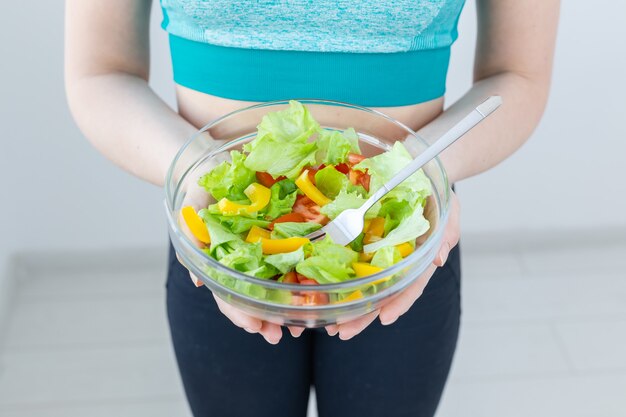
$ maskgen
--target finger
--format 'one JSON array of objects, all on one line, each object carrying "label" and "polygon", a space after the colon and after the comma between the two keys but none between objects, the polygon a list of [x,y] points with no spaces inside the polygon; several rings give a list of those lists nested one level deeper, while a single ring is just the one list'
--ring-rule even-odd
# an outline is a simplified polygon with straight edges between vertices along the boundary
[{"label": "finger", "polygon": [[447,260],[449,253],[451,249],[450,243],[446,241],[445,240],[442,244],[438,253],[433,261],[433,264],[438,267],[442,267],[444,265]]},{"label": "finger", "polygon": [[288,329],[291,334],[294,338],[298,338],[304,331],[306,329],[302,327],[288,326]]},{"label": "finger", "polygon": [[447,260],[449,253],[458,243],[460,236],[460,206],[455,193],[451,192],[450,207],[450,216],[444,232],[440,249],[433,262],[437,266],[442,267]]},{"label": "finger", "polygon": [[374,321],[379,314],[379,310],[376,310],[349,322],[343,323],[339,325],[339,338],[342,340],[348,340],[355,336],[361,332]]},{"label": "finger", "polygon": [[203,286],[203,282],[196,276],[192,273],[190,272],[189,274],[192,281],[195,285],[196,287],[200,287]]},{"label": "finger", "polygon": [[[203,285],[203,282],[196,276],[191,272],[189,271],[190,278],[196,287],[199,287]],[[182,261],[177,252],[176,255],[178,262],[186,268],[188,269],[184,263]]]},{"label": "finger", "polygon": [[265,339],[269,343],[274,345],[278,343],[282,337],[282,331],[281,326],[272,323],[266,322],[262,322],[262,326],[259,332]]},{"label": "finger", "polygon": [[260,332],[262,328],[263,322],[259,319],[257,319],[246,314],[240,310],[228,304],[222,300],[217,296],[213,294],[214,299],[215,299],[219,309],[223,314],[237,326],[246,329],[250,330],[253,332]]},{"label": "finger", "polygon": [[339,332],[339,328],[338,325],[329,325],[324,328],[326,329],[329,336],[334,336]]},{"label": "finger", "polygon": [[398,317],[405,313],[421,295],[426,285],[436,269],[436,266],[431,264],[427,270],[412,284],[408,288],[404,290],[394,299],[388,304],[382,307],[380,313],[380,320],[382,325],[388,325],[396,321]]}]

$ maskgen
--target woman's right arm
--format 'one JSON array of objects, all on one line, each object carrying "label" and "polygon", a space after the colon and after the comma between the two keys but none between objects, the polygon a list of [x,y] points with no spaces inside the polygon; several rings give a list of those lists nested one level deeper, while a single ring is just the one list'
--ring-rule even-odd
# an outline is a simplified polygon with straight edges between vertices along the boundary
[{"label": "woman's right arm", "polygon": [[[66,0],[65,47],[65,69],[67,97],[72,114],[84,134],[99,151],[117,165],[136,176],[157,185],[163,185],[168,167],[180,147],[197,129],[165,104],[149,87],[149,25],[151,0],[112,0],[102,1]],[[269,343],[278,343],[282,335],[280,326],[262,321],[245,314],[216,297],[219,309],[236,325],[254,333],[259,332]],[[290,329],[293,334],[299,335],[303,329]]]},{"label": "woman's right arm", "polygon": [[72,114],[83,133],[99,151],[118,166],[136,176],[157,185],[163,185],[166,172],[171,161],[180,147],[197,129],[174,111],[155,94],[148,85],[149,69],[149,27],[151,0],[114,0],[100,1],[66,0],[65,43],[65,78],[67,97]]}]

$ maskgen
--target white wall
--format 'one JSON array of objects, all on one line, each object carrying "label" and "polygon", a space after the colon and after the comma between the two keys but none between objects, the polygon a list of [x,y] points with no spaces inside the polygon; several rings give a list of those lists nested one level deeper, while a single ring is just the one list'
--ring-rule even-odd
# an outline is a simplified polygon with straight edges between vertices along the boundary
[{"label": "white wall", "polygon": [[[0,111],[3,140],[0,161],[3,189],[0,207],[0,272],[8,255],[17,251],[150,246],[165,245],[166,235],[161,190],[143,183],[118,169],[93,150],[74,125],[65,104],[62,71],[63,32],[63,1],[10,2],[3,8]],[[566,0],[563,4],[552,95],[544,120],[531,141],[516,155],[492,171],[461,184],[464,228],[468,232],[508,231],[524,228],[557,230],[601,227],[626,226],[626,201],[620,168],[626,154],[626,106],[623,101],[626,91],[626,58],[624,51],[626,3],[607,0],[588,2]],[[455,46],[448,85],[449,99],[457,97],[469,87],[475,31],[474,8],[471,0],[463,14],[460,27],[461,38]],[[157,8],[153,14],[153,87],[171,103],[173,98],[166,37],[159,27],[160,12]]]},{"label": "white wall", "polygon": [[[626,193],[624,165],[626,154],[626,2],[610,0],[587,1],[563,0],[550,99],[543,120],[529,141],[521,150],[492,170],[463,182],[459,186],[462,205],[463,227],[465,232],[480,232],[526,230],[607,229],[626,226]],[[473,45],[476,30],[474,1],[469,1],[460,21],[460,39],[454,47],[448,85],[449,99],[454,99],[464,92],[470,83]]]},{"label": "white wall", "polygon": [[[0,240],[0,262],[6,262],[7,256],[17,251],[111,248],[121,246],[164,246],[167,241],[161,189],[145,183],[118,169],[96,152],[76,128],[66,105],[63,82],[63,0],[40,2],[31,1],[10,3],[4,9],[2,29],[1,104],[1,123],[4,141],[0,157],[0,168],[4,186],[0,214],[2,229]],[[153,25],[156,46],[153,58],[162,68],[155,68],[153,72],[160,91],[173,103],[172,87],[165,82],[171,78],[167,60],[166,38],[158,26]],[[160,11],[155,9],[155,17],[160,17]]]}]

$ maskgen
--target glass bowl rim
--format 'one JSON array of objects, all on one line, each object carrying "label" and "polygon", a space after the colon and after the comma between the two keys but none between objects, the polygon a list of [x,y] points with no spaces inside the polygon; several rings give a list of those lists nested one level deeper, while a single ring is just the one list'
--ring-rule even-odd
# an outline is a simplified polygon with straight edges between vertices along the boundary
[{"label": "glass bowl rim", "polygon": [[[241,113],[255,109],[280,105],[287,105],[292,100],[275,100],[256,104],[232,111],[209,122],[190,137],[179,150],[171,162],[165,178],[165,205],[167,219],[171,229],[176,235],[181,243],[192,250],[195,254],[208,261],[211,267],[238,279],[267,288],[296,291],[302,291],[302,284],[287,284],[271,280],[258,278],[251,276],[225,266],[206,254],[203,250],[199,248],[181,231],[172,215],[174,211],[173,202],[179,191],[179,185],[173,193],[170,184],[171,184],[176,164],[182,155],[198,136],[222,121]],[[306,286],[306,292],[323,292],[341,289],[357,288],[398,272],[402,268],[407,266],[416,258],[423,255],[428,249],[428,244],[434,241],[443,231],[439,227],[413,252],[391,267],[374,274],[337,283]],[[338,101],[318,99],[291,99],[304,104],[314,104],[344,107],[366,112],[385,119],[403,129],[411,136],[427,146],[427,142],[405,124],[385,114],[380,111],[357,105]],[[443,193],[446,201],[439,201],[440,213],[438,219],[443,225],[447,224],[449,214],[450,194],[450,188],[446,172],[440,160],[437,156],[432,160],[435,164],[439,173],[442,177],[445,186]],[[233,142],[229,141],[212,149],[209,153],[204,155],[202,160],[206,160],[221,152]],[[181,174],[181,183],[192,168],[196,165],[197,161]]]}]

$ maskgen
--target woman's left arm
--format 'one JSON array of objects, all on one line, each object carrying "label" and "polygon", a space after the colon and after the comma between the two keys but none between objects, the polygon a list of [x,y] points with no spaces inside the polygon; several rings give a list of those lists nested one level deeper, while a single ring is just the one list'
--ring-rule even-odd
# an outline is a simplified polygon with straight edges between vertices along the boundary
[{"label": "woman's left arm", "polygon": [[478,28],[473,86],[464,96],[433,121],[417,133],[428,139],[438,137],[439,132],[453,121],[459,120],[490,95],[501,95],[504,104],[487,120],[473,129],[444,152],[441,157],[451,183],[473,176],[494,166],[508,157],[527,140],[537,125],[543,113],[547,100],[550,84],[559,10],[559,0],[477,0]]},{"label": "woman's left arm", "polygon": [[[441,154],[440,158],[446,169],[451,184],[489,169],[505,159],[521,146],[529,137],[541,118],[546,104],[549,90],[559,12],[559,0],[477,0],[478,30],[473,86],[465,95],[434,120],[418,132],[425,140],[434,140],[447,128],[463,117],[490,95],[500,95],[503,99],[503,105],[491,116],[472,130]],[[383,324],[390,324],[407,311],[422,293],[434,271],[445,263],[449,250],[459,242],[459,206],[453,194],[450,222],[447,226],[440,251],[432,266],[400,295],[380,310],[347,323],[326,327],[330,334],[339,333],[340,338],[348,339],[363,331],[378,315]]]}]

